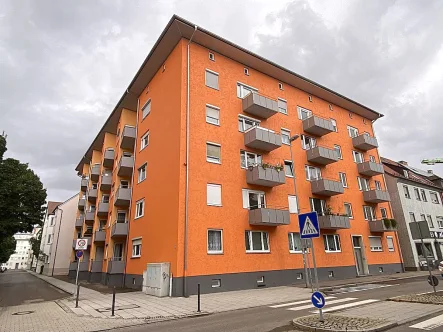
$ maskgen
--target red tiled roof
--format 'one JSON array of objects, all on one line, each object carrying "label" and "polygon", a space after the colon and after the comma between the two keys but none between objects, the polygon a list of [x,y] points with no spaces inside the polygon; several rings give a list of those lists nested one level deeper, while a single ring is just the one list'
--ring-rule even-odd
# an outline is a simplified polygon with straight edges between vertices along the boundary
[{"label": "red tiled roof", "polygon": [[53,214],[55,210],[59,205],[63,203],[64,202],[58,202],[48,201],[47,208],[47,214],[50,215],[48,214]]}]

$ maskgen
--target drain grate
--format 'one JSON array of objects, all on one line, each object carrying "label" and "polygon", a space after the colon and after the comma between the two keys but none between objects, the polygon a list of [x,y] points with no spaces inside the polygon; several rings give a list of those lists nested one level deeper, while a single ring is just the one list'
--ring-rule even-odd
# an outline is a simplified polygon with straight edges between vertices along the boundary
[{"label": "drain grate", "polygon": [[36,311],[19,311],[21,312],[16,312],[11,315],[18,315],[18,316],[22,315],[26,315],[34,313]]}]

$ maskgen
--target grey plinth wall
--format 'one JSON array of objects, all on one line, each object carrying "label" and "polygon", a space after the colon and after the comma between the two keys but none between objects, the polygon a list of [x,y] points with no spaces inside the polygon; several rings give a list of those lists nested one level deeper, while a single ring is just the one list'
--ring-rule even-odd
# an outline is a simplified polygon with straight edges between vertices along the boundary
[{"label": "grey plinth wall", "polygon": [[324,216],[320,216],[318,217],[320,229],[331,229],[333,230],[338,229],[350,229],[350,221],[349,217],[345,216],[330,215],[326,215]]},{"label": "grey plinth wall", "polygon": [[115,153],[114,149],[106,149],[104,153],[103,166],[108,168],[112,168],[114,163]]},{"label": "grey plinth wall", "polygon": [[96,231],[95,234],[94,239],[94,243],[103,242],[105,242],[106,236],[106,232],[104,231]]},{"label": "grey plinth wall", "polygon": [[132,174],[134,163],[134,159],[131,155],[131,157],[122,156],[119,163],[118,168],[118,176],[125,177],[130,177]]},{"label": "grey plinth wall", "polygon": [[382,174],[384,173],[383,165],[374,162],[368,161],[365,162],[357,164],[359,174],[361,174],[367,176],[372,176]]},{"label": "grey plinth wall", "polygon": [[114,205],[117,206],[128,207],[130,203],[131,197],[131,189],[129,188],[119,188],[117,191],[115,198]]},{"label": "grey plinth wall", "polygon": [[338,156],[336,151],[335,150],[323,147],[318,146],[311,149],[307,150],[307,158],[309,162],[320,165],[327,165],[338,161]]},{"label": "grey plinth wall", "polygon": [[369,227],[371,232],[390,232],[395,231],[398,229],[392,227],[386,228],[386,227],[383,220],[375,220],[373,221],[369,221]]},{"label": "grey plinth wall", "polygon": [[128,235],[128,224],[126,223],[116,223],[112,226],[111,233],[111,237],[124,237]]},{"label": "grey plinth wall", "polygon": [[285,225],[289,225],[290,219],[289,210],[280,209],[264,208],[253,209],[249,210],[249,221],[250,225],[272,226]]},{"label": "grey plinth wall", "polygon": [[338,181],[325,179],[320,179],[316,180],[311,180],[311,185],[312,193],[317,195],[328,196],[332,196],[342,194],[344,193],[344,189],[342,183]]},{"label": "grey plinth wall", "polygon": [[243,98],[242,103],[243,111],[250,114],[263,118],[267,119],[273,115],[278,113],[278,105],[277,101],[261,95],[257,93],[251,93]]},{"label": "grey plinth wall", "polygon": [[304,131],[313,135],[317,136],[321,136],[325,135],[334,131],[334,128],[331,120],[330,119],[326,119],[315,116],[311,116],[303,121],[303,127]]},{"label": "grey plinth wall", "polygon": [[252,148],[257,149],[264,151],[271,151],[281,147],[282,143],[281,135],[259,127],[254,127],[247,131],[244,135],[244,142],[245,146]]},{"label": "grey plinth wall", "polygon": [[110,260],[108,263],[108,267],[107,272],[110,274],[120,274],[124,272],[125,266],[125,261],[121,260]]},{"label": "grey plinth wall", "polygon": [[100,190],[103,191],[107,192],[111,190],[112,180],[112,176],[110,175],[102,175],[101,177]]},{"label": "grey plinth wall", "polygon": [[386,202],[390,201],[390,197],[388,192],[387,191],[377,190],[371,190],[367,191],[364,191],[363,194],[364,201],[370,203],[377,203]]},{"label": "grey plinth wall", "polygon": [[125,125],[123,131],[121,135],[121,140],[120,147],[124,149],[128,149],[132,150],[134,148],[136,133],[135,127]]},{"label": "grey plinth wall", "polygon": [[90,176],[93,181],[97,181],[99,180],[100,172],[100,165],[93,165],[92,167]]},{"label": "grey plinth wall", "polygon": [[109,207],[109,203],[100,202],[98,206],[97,212],[97,216],[102,217],[106,217],[108,215]]},{"label": "grey plinth wall", "polygon": [[352,139],[353,145],[356,148],[361,150],[366,151],[376,148],[378,148],[378,144],[377,139],[366,134],[362,134]]},{"label": "grey plinth wall", "polygon": [[246,172],[246,179],[248,184],[259,185],[270,187],[274,187],[285,183],[285,171],[278,171],[272,168],[268,168],[264,169],[261,165],[256,165],[258,166],[249,167]]}]

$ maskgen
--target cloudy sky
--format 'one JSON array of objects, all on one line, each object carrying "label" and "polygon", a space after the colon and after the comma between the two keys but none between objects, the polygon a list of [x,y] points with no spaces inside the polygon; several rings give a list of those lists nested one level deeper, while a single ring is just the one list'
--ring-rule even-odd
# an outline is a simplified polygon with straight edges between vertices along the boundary
[{"label": "cloudy sky", "polygon": [[[39,175],[47,188],[49,200],[65,200],[79,190],[79,182],[74,169],[170,18],[174,13],[317,82],[360,102],[386,115],[375,127],[383,155],[395,160],[408,160],[411,166],[419,166],[422,158],[443,157],[443,140],[440,136],[443,122],[443,1],[335,0],[271,0],[239,0],[212,1],[204,0],[84,1],[50,0],[30,1],[0,0],[0,129],[8,134],[8,156],[27,162]],[[443,175],[443,166],[423,166]]]}]

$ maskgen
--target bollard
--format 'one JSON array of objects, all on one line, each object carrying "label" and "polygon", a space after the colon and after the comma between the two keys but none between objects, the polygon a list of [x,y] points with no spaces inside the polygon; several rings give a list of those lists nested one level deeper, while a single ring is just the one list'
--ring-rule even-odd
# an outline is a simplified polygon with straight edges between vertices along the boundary
[{"label": "bollard", "polygon": [[111,316],[114,316],[115,303],[116,287],[114,286],[113,288],[112,303]]},{"label": "bollard", "polygon": [[75,308],[79,308],[78,307],[79,294],[80,284],[77,285],[76,298],[76,303]]},{"label": "bollard", "polygon": [[198,294],[197,294],[198,296],[198,308],[197,312],[201,312],[200,299],[200,284],[198,284],[198,290],[197,288]]}]

